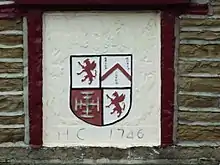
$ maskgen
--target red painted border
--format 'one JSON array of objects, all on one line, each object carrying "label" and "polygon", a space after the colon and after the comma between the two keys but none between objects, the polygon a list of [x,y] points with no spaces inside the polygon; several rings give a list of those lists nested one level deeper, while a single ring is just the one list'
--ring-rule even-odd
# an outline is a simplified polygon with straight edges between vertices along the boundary
[{"label": "red painted border", "polygon": [[30,144],[33,148],[37,148],[42,146],[42,122],[43,118],[42,105],[42,55],[42,15],[41,11],[33,10],[32,10],[27,13],[28,36],[28,66],[29,94],[29,110],[30,132]]},{"label": "red painted border", "polygon": [[167,146],[173,144],[173,129],[174,109],[174,87],[175,89],[174,82],[174,77],[175,73],[174,66],[175,42],[175,13],[167,11],[163,11],[161,14],[161,78],[162,82],[161,93],[161,145],[163,146]]},{"label": "red painted border", "polygon": [[[30,145],[33,147],[41,147],[43,142],[42,141],[42,121],[43,117],[42,106],[42,47],[42,13],[39,11],[29,11],[27,16],[28,22],[28,50],[29,58],[28,56],[29,63],[28,67],[29,71],[29,106],[30,128]],[[161,94],[161,146],[173,145],[173,127],[174,105],[174,62],[175,40],[174,34],[175,18],[175,14],[167,11],[163,11],[161,15],[161,72],[161,77],[162,83]]]},{"label": "red painted border", "polygon": [[41,5],[162,5],[179,4],[186,4],[190,2],[190,0],[15,0],[16,4]]},{"label": "red painted border", "polygon": [[182,12],[185,14],[193,14],[191,15],[195,14],[200,15],[205,15],[209,13],[209,5],[207,4],[190,4],[189,8],[186,8],[186,10]]},{"label": "red painted border", "polygon": [[21,13],[20,13],[19,9],[18,9],[15,7],[8,5],[3,5],[1,6],[0,7],[0,20],[5,19],[12,19],[16,18],[21,17]]}]

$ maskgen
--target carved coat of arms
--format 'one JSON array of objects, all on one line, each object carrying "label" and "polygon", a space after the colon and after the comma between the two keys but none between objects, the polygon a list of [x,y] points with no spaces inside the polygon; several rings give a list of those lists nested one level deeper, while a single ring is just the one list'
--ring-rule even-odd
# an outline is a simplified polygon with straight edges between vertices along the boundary
[{"label": "carved coat of arms", "polygon": [[89,124],[97,126],[104,126],[113,124],[122,120],[128,115],[131,108],[132,96],[132,55],[126,55],[74,55],[70,57],[70,107],[72,112],[80,119]]}]

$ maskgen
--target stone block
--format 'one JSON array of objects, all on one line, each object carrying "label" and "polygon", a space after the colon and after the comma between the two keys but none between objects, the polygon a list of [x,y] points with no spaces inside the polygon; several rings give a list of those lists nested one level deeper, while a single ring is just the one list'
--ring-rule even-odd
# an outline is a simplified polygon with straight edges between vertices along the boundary
[{"label": "stone block", "polygon": [[220,93],[220,78],[200,78],[184,77],[180,77],[178,83],[178,88],[180,91],[195,92],[207,92]]},{"label": "stone block", "polygon": [[[220,4],[217,4],[212,6],[213,14],[220,14]],[[218,1],[218,3],[219,3],[219,2]]]},{"label": "stone block", "polygon": [[183,57],[198,58],[219,58],[220,56],[220,45],[214,44],[216,45],[192,45],[182,44],[181,46],[180,44],[179,51],[179,57]]},{"label": "stone block", "polygon": [[12,19],[8,20],[0,20],[0,29],[1,31],[5,30],[3,31],[8,30],[22,30],[23,23],[22,19]]},{"label": "stone block", "polygon": [[7,142],[14,142],[23,141],[24,139],[24,128],[9,128],[11,129],[7,128],[8,129],[4,128],[0,128],[0,133],[1,131],[0,138],[0,143]]},{"label": "stone block", "polygon": [[178,69],[178,73],[180,74],[197,73],[204,73],[215,74],[219,74],[220,72],[220,62],[201,61],[178,61],[178,65],[179,65]]},{"label": "stone block", "polygon": [[11,112],[23,110],[23,96],[21,95],[8,95],[6,96],[0,96],[0,112]]},{"label": "stone block", "polygon": [[21,62],[0,62],[0,73],[23,73],[23,63]]},{"label": "stone block", "polygon": [[5,48],[1,49],[0,47],[0,58],[23,58],[23,48],[17,48],[3,49]]},{"label": "stone block", "polygon": [[198,108],[206,108],[210,107],[217,108],[219,107],[219,98],[217,97],[213,97],[199,96],[183,95],[178,95],[177,99],[178,105],[179,106],[187,107]]},{"label": "stone block", "polygon": [[196,31],[198,32],[192,31],[188,31],[190,32],[180,32],[180,40],[210,40],[208,41],[219,40],[220,38],[220,32],[216,31]]},{"label": "stone block", "polygon": [[24,124],[24,115],[19,115],[21,116],[0,116],[0,124],[3,125],[18,124]]},{"label": "stone block", "polygon": [[219,141],[220,139],[220,126],[208,126],[190,125],[183,125],[179,124],[177,127],[177,140],[179,141],[183,140],[190,141]]},{"label": "stone block", "polygon": [[21,35],[0,35],[0,44],[7,45],[18,45],[23,43],[23,36]]},{"label": "stone block", "polygon": [[219,122],[220,120],[220,111],[219,113],[203,112],[178,112],[178,119],[179,121],[194,122]]},{"label": "stone block", "polygon": [[200,26],[205,27],[210,27],[208,26],[216,27],[220,26],[220,19],[210,18],[212,19],[208,18],[206,19],[190,18],[184,18],[180,19],[180,27],[196,27]]},{"label": "stone block", "polygon": [[19,78],[21,79],[17,78],[18,79],[10,78],[11,79],[0,78],[0,89],[1,93],[3,91],[22,91],[23,89],[23,79]]}]

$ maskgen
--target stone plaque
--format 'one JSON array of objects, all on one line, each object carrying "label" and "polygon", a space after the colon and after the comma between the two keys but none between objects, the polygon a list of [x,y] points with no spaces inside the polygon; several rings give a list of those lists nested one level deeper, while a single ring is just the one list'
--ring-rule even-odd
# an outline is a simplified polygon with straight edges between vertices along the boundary
[{"label": "stone plaque", "polygon": [[160,124],[161,100],[161,45],[160,14],[155,12],[65,12],[61,13],[44,13],[43,38],[43,145],[48,147],[61,146],[88,146],[117,147],[124,148],[136,146],[156,146],[160,145],[160,136],[161,128]]}]

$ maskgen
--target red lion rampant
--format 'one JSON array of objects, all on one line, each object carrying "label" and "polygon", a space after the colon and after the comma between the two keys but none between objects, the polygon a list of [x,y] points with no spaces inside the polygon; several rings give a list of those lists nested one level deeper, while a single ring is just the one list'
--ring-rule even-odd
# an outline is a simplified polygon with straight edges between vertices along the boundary
[{"label": "red lion rampant", "polygon": [[[82,67],[82,71],[76,74],[79,75],[81,75],[84,71],[86,74],[82,80],[81,81],[83,82],[87,80],[88,78],[89,82],[89,85],[92,83],[97,74],[97,72],[98,71],[94,70],[96,67],[96,65],[95,61],[91,62],[89,61],[91,60],[87,59],[82,62],[86,65],[82,65],[79,61],[78,64]],[[95,71],[95,74],[92,73],[93,70]]]},{"label": "red lion rampant", "polygon": [[[122,113],[125,108],[125,103],[123,102],[125,98],[125,96],[126,95],[122,94],[119,96],[118,92],[115,91],[112,95],[113,97],[114,95],[114,99],[109,96],[108,94],[106,95],[109,100],[110,98],[111,102],[110,104],[106,106],[108,108],[112,105],[116,106],[114,107],[112,112],[110,113],[113,114],[116,112],[118,115],[118,117],[120,117]],[[120,104],[120,103],[122,102],[123,106],[122,108]]]}]

